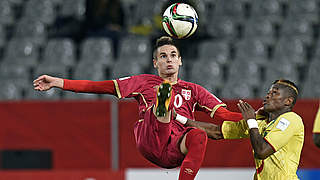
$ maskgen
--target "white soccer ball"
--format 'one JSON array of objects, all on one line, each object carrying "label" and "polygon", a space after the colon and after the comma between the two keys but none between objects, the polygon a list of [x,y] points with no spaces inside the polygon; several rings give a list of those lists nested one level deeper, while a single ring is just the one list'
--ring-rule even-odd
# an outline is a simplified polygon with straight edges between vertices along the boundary
[{"label": "white soccer ball", "polygon": [[196,30],[198,26],[198,16],[194,8],[191,6],[187,4],[183,3],[175,3],[171,5],[164,11],[162,22],[163,27],[167,34],[168,34],[172,37],[180,39],[190,37]]}]

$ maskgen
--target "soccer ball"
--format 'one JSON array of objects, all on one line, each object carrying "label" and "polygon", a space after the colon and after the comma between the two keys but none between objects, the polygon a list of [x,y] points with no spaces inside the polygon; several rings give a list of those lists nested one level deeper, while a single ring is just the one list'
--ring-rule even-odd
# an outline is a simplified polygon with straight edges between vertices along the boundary
[{"label": "soccer ball", "polygon": [[192,35],[196,30],[198,26],[198,16],[194,8],[191,6],[187,4],[183,3],[175,3],[171,5],[164,11],[162,22],[163,27],[166,32],[166,33],[175,38],[182,39],[182,38],[186,38]]}]

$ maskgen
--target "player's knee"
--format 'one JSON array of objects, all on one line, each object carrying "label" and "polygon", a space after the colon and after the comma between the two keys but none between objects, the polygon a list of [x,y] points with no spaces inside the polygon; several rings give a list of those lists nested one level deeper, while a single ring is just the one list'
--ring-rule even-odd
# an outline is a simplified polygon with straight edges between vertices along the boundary
[{"label": "player's knee", "polygon": [[198,129],[194,129],[190,130],[187,136],[187,140],[190,139],[195,139],[191,142],[196,143],[199,145],[201,145],[201,144],[205,146],[206,146],[208,139],[206,132],[202,130]]}]

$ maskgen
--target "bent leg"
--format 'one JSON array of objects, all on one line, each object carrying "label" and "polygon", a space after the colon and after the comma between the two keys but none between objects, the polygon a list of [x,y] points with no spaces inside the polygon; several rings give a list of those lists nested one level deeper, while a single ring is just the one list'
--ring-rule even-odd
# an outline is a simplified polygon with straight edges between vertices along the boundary
[{"label": "bent leg", "polygon": [[[162,161],[162,154],[164,149],[166,149],[171,133],[171,127],[170,123],[164,123],[158,120],[156,116],[154,114],[152,109],[148,109],[144,116],[144,119],[136,123],[134,130],[136,141],[136,143],[137,147],[142,155],[147,159],[157,165],[163,167],[165,167],[165,165]],[[163,117],[161,118],[165,118],[167,117]],[[169,113],[168,116],[170,117]],[[170,122],[170,120],[167,121]]]},{"label": "bent leg", "polygon": [[205,131],[198,129],[192,129],[185,135],[181,142],[180,147],[182,153],[186,154],[185,158],[182,163],[180,170],[179,176],[179,180],[193,180],[198,172],[200,168],[203,161],[206,149],[208,138],[205,132]]}]

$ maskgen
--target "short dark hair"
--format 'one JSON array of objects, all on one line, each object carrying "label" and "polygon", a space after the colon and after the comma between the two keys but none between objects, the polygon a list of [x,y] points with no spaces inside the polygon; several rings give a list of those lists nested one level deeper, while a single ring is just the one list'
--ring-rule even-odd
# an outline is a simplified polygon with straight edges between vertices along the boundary
[{"label": "short dark hair", "polygon": [[156,59],[157,53],[158,48],[165,45],[171,45],[176,47],[178,51],[178,55],[180,56],[180,52],[174,41],[171,37],[167,36],[163,36],[159,38],[156,41],[156,42],[153,52],[153,58]]},{"label": "short dark hair", "polygon": [[281,79],[274,81],[273,84],[279,84],[284,88],[287,90],[289,96],[294,98],[293,104],[291,105],[295,105],[296,101],[298,97],[298,88],[292,81],[284,79]]}]

